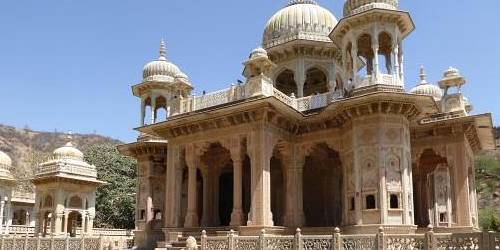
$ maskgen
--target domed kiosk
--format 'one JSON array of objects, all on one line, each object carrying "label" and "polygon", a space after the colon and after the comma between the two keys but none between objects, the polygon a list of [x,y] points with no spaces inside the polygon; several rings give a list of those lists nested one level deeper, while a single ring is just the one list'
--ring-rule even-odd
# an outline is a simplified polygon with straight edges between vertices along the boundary
[{"label": "domed kiosk", "polygon": [[35,186],[35,215],[36,219],[35,228],[35,235],[47,236],[49,235],[58,236],[65,235],[76,236],[76,228],[81,226],[83,234],[92,235],[93,223],[95,215],[95,208],[96,190],[98,186],[106,184],[104,182],[97,180],[97,171],[95,166],[91,165],[84,161],[84,154],[72,144],[72,136],[68,136],[67,143],[63,146],[54,150],[52,159],[37,166],[33,183]]}]

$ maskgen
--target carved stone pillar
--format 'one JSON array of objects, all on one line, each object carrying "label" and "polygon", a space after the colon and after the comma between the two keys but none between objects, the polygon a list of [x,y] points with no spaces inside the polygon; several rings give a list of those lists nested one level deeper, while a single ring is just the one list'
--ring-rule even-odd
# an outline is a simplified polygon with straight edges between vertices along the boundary
[{"label": "carved stone pillar", "polygon": [[87,224],[86,231],[87,235],[92,235],[93,233],[93,226],[94,216],[90,214],[87,214]]},{"label": "carved stone pillar", "polygon": [[145,99],[143,98],[141,98],[141,107],[140,122],[140,126],[144,126],[145,124],[145,108],[146,110]]},{"label": "carved stone pillar", "polygon": [[4,233],[3,229],[4,213],[5,201],[3,200],[1,201],[0,202],[0,234],[3,234]]},{"label": "carved stone pillar", "polygon": [[233,209],[231,215],[231,219],[230,226],[243,226],[243,219],[242,194],[242,171],[243,155],[241,147],[240,138],[233,138],[231,145],[231,156],[233,163]]},{"label": "carved stone pillar", "polygon": [[204,227],[210,226],[209,223],[210,218],[209,209],[209,179],[208,172],[208,170],[205,165],[202,169],[203,192],[203,201],[202,214],[201,225]]},{"label": "carved stone pillar", "polygon": [[299,227],[303,226],[305,222],[305,218],[303,208],[303,169],[305,162],[305,157],[299,147],[292,149],[285,155],[288,160],[287,164],[286,185],[286,209],[285,214],[284,225],[288,227]]},{"label": "carved stone pillar", "polygon": [[251,161],[251,174],[252,200],[250,216],[248,223],[249,226],[274,226],[271,209],[270,161],[272,154],[272,149],[274,145],[272,135],[266,131],[265,126],[259,126],[256,131],[252,132],[249,138],[249,154]]},{"label": "carved stone pillar", "polygon": [[198,156],[196,156],[194,150],[190,150],[189,147],[186,151],[186,163],[188,167],[188,200],[187,211],[184,223],[184,227],[198,227],[197,201],[197,168],[199,160]]},{"label": "carved stone pillar", "polygon": [[470,203],[469,188],[468,173],[466,155],[468,153],[465,147],[466,139],[462,138],[459,142],[453,144],[448,147],[447,158],[454,175],[454,192],[456,203],[457,222],[457,226],[468,227],[472,227],[473,223],[472,224],[471,210],[468,204]]},{"label": "carved stone pillar", "polygon": [[373,75],[374,79],[378,79],[380,73],[379,68],[379,57],[378,59],[379,47],[378,42],[372,45],[372,49],[374,54],[374,64]]},{"label": "carved stone pillar", "polygon": [[403,44],[401,41],[399,44],[399,69],[400,67],[399,73],[399,77],[402,85],[403,85],[405,80],[404,75],[404,57],[403,48]]},{"label": "carved stone pillar", "polygon": [[297,62],[297,66],[294,78],[295,78],[296,83],[297,87],[297,98],[304,97],[304,86],[306,78],[305,73],[305,64],[304,59],[300,58]]},{"label": "carved stone pillar", "polygon": [[146,228],[150,228],[151,226],[151,220],[152,222],[154,216],[153,212],[152,187],[151,178],[153,175],[153,162],[151,162],[149,158],[148,160],[143,163],[145,177],[143,180],[145,181],[145,188],[144,193],[146,198],[145,211],[146,209],[145,214]]},{"label": "carved stone pillar", "polygon": [[13,218],[12,205],[10,199],[9,200],[6,205],[6,209],[7,219],[5,228],[5,232],[9,235],[10,227],[12,224],[12,216]]},{"label": "carved stone pillar", "polygon": [[152,124],[155,124],[156,122],[156,113],[157,115],[156,108],[157,108],[156,105],[156,100],[157,96],[153,95],[152,97],[151,95],[151,120]]},{"label": "carved stone pillar", "polygon": [[64,214],[64,230],[63,230],[64,232],[63,233],[69,234],[68,229],[69,212],[70,211],[65,211]]},{"label": "carved stone pillar", "polygon": [[61,234],[62,225],[62,221],[63,215],[62,213],[56,213],[55,216],[55,221],[53,231],[53,235],[57,235]]},{"label": "carved stone pillar", "polygon": [[177,190],[176,182],[178,182],[177,178],[177,170],[180,164],[179,155],[180,151],[179,147],[171,142],[169,142],[169,146],[167,156],[167,172],[166,185],[165,214],[165,218],[164,222],[166,227],[178,227],[178,220],[177,216],[179,208],[180,200],[181,190]]},{"label": "carved stone pillar", "polygon": [[212,202],[211,213],[213,221],[213,225],[215,226],[219,226],[221,224],[220,219],[219,209],[220,189],[220,185],[219,180],[221,175],[219,165],[215,165],[217,166],[212,173],[213,173],[212,182]]},{"label": "carved stone pillar", "polygon": [[393,51],[394,69],[394,75],[395,79],[399,80],[399,73],[400,71],[399,66],[399,46],[398,44],[394,44],[393,47]]},{"label": "carved stone pillar", "polygon": [[357,63],[358,57],[358,52],[357,43],[358,42],[354,41],[352,43],[351,53],[352,61],[352,81],[353,87],[354,89],[357,85],[358,84],[357,79],[357,72],[358,67]]}]

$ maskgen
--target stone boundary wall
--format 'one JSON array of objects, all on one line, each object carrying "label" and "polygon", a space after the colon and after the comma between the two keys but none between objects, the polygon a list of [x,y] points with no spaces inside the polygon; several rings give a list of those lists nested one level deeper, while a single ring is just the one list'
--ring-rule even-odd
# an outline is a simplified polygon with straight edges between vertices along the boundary
[{"label": "stone boundary wall", "polygon": [[133,237],[121,237],[117,236],[113,237],[106,236],[94,237],[87,237],[83,236],[79,237],[35,237],[11,235],[0,236],[0,250],[119,250],[132,248],[134,244]]},{"label": "stone boundary wall", "polygon": [[[302,235],[298,228],[296,234],[291,236],[284,236],[268,235],[263,231],[257,236],[237,236],[233,230],[226,236],[207,236],[205,231],[202,232],[201,243],[201,250],[314,250],[418,250],[495,250],[500,249],[500,233],[488,232],[461,233],[457,234],[434,233],[431,228],[426,234],[385,234],[381,228],[377,234],[357,235],[342,235],[338,229],[331,235]],[[186,248],[190,250],[194,249]]]}]

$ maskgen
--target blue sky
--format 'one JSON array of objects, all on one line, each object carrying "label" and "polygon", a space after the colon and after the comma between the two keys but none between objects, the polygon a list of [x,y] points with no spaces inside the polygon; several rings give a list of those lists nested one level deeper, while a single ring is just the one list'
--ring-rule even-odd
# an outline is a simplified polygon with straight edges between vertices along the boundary
[{"label": "blue sky", "polygon": [[[131,129],[139,124],[139,100],[132,96],[130,86],[141,81],[142,68],[145,63],[156,58],[160,39],[165,38],[167,42],[167,57],[187,73],[194,84],[197,92],[214,90],[225,87],[237,79],[243,79],[241,62],[245,60],[251,50],[260,44],[264,26],[270,16],[286,4],[285,0],[48,0],[0,0],[0,123],[20,127],[28,126],[34,130],[59,131],[72,131],[80,133],[98,133],[126,141],[133,141],[137,134]],[[431,82],[435,82],[440,79],[442,72],[450,66],[458,68],[469,79],[464,91],[475,106],[475,113],[492,112],[495,124],[500,125],[499,85],[500,36],[499,0],[401,0],[401,8],[411,12],[418,29],[405,40],[406,82],[408,90],[417,83],[419,65],[425,65]],[[320,5],[330,9],[340,20],[343,0],[319,0]]]}]

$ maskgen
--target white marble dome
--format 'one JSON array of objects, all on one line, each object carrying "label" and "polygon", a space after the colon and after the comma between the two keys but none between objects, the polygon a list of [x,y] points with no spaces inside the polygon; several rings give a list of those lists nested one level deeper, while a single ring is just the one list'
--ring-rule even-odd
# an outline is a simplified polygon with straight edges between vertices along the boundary
[{"label": "white marble dome", "polygon": [[55,159],[71,159],[76,160],[83,161],[84,156],[82,152],[73,146],[73,145],[70,140],[70,142],[66,143],[63,147],[58,148],[53,151],[53,155]]},{"label": "white marble dome", "polygon": [[357,14],[372,9],[382,9],[397,10],[399,4],[399,0],[347,0],[344,5],[344,9],[343,13],[344,17]]},{"label": "white marble dome", "polygon": [[0,152],[0,166],[6,167],[8,168],[12,166],[12,161],[10,157],[5,153],[1,151]]},{"label": "white marble dome", "polygon": [[429,83],[425,84],[420,84],[410,90],[410,93],[420,95],[425,95],[434,97],[434,99],[439,100],[441,99],[443,94],[441,89],[437,86],[432,84],[427,84]]},{"label": "white marble dome", "polygon": [[313,0],[291,0],[286,7],[280,10],[270,18],[265,28],[263,39],[263,44],[264,48],[269,48],[295,40],[306,40],[326,42],[331,42],[329,35],[338,22],[335,16],[328,10],[320,6]]},{"label": "white marble dome", "polygon": [[443,95],[442,89],[437,86],[429,83],[428,83],[426,78],[427,76],[423,67],[421,67],[420,72],[420,81],[417,86],[411,89],[410,92],[411,94],[422,95],[430,96],[432,97],[436,100],[441,100]]}]

